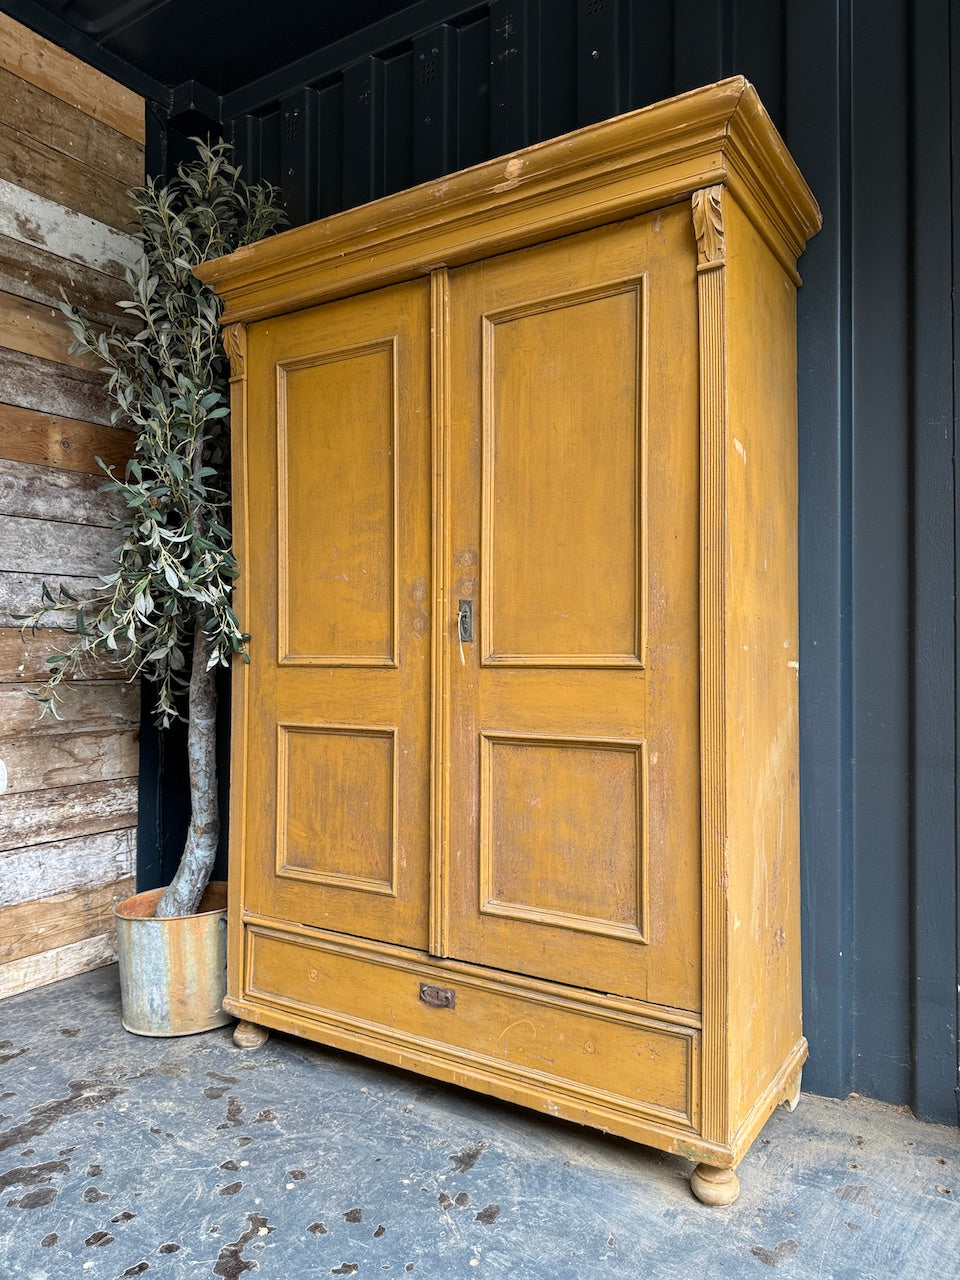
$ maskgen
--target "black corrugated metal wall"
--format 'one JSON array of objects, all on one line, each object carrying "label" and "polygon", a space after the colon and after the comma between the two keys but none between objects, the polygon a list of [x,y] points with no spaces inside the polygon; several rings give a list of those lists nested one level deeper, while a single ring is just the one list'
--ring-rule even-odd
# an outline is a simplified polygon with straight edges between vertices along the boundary
[{"label": "black corrugated metal wall", "polygon": [[[803,258],[800,303],[801,701],[805,1028],[812,1048],[804,1086],[834,1096],[853,1088],[947,1122],[958,1122],[958,923],[954,388],[954,242],[959,200],[952,177],[952,50],[960,23],[950,0],[552,0],[500,0],[468,6],[449,0],[423,0],[403,13],[211,104],[198,87],[181,90],[172,118],[152,134],[153,168],[168,167],[186,152],[185,135],[216,114],[249,173],[280,185],[295,225],[738,71],[752,79],[821,203],[826,224]],[[176,848],[176,805],[168,801],[167,846]],[[146,821],[153,821],[157,797],[147,776]]]}]

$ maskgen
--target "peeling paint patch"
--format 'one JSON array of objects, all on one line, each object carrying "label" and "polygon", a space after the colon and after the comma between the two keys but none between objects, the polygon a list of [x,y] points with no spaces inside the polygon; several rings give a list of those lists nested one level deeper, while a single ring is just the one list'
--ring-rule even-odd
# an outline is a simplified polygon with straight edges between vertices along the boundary
[{"label": "peeling paint patch", "polygon": [[169,1255],[174,1254],[180,1251],[181,1247],[178,1243],[173,1242],[169,1242],[159,1247],[158,1252],[163,1255]]},{"label": "peeling paint patch", "polygon": [[0,1134],[0,1151],[19,1145],[45,1133],[57,1122],[69,1116],[96,1111],[126,1092],[126,1088],[91,1080],[71,1081],[68,1086],[70,1092],[67,1098],[55,1099],[31,1110],[31,1119],[5,1132]]},{"label": "peeling paint patch", "polygon": [[245,1108],[236,1096],[230,1096],[227,1100],[227,1105],[226,1120],[217,1126],[218,1130],[226,1129],[232,1127],[239,1127],[243,1124],[242,1117]]},{"label": "peeling paint patch", "polygon": [[344,1220],[350,1223],[360,1223],[362,1220],[362,1208],[355,1208],[348,1211],[343,1214]]},{"label": "peeling paint patch", "polygon": [[797,1251],[798,1245],[796,1240],[791,1239],[782,1241],[772,1250],[759,1246],[752,1246],[751,1251],[752,1255],[765,1264],[771,1266],[778,1266],[784,1258],[792,1257]]},{"label": "peeling paint patch", "polygon": [[259,1268],[259,1264],[253,1260],[243,1259],[242,1254],[243,1247],[256,1237],[268,1235],[275,1230],[262,1215],[254,1213],[246,1215],[251,1226],[233,1243],[222,1247],[212,1273],[224,1280],[239,1280],[240,1275]]},{"label": "peeling paint patch", "polygon": [[150,1269],[149,1263],[142,1259],[141,1261],[125,1270],[122,1274],[122,1280],[126,1280],[126,1278],[139,1276]]},{"label": "peeling paint patch", "polygon": [[492,1225],[496,1220],[500,1214],[501,1208],[499,1204],[489,1204],[479,1211],[475,1216],[475,1220],[486,1226]]},{"label": "peeling paint patch", "polygon": [[48,1248],[56,1245],[59,1239],[58,1233],[54,1232],[45,1236],[41,1241],[41,1247]]},{"label": "peeling paint patch", "polygon": [[340,1267],[331,1269],[331,1275],[351,1276],[357,1274],[359,1270],[359,1264],[355,1263],[343,1262]]},{"label": "peeling paint patch", "polygon": [[242,1181],[238,1181],[219,1188],[218,1189],[218,1194],[222,1196],[232,1196],[236,1194],[242,1189],[243,1185]]},{"label": "peeling paint patch", "polygon": [[473,1168],[486,1146],[485,1142],[480,1141],[464,1147],[456,1154],[448,1157],[452,1164],[455,1172],[462,1173]]},{"label": "peeling paint patch", "polygon": [[0,1175],[0,1194],[13,1186],[34,1186],[48,1183],[53,1175],[57,1173],[70,1173],[70,1164],[66,1160],[50,1161],[34,1166],[14,1168]]},{"label": "peeling paint patch", "polygon": [[19,1207],[23,1209],[33,1209],[45,1207],[56,1199],[58,1192],[56,1188],[47,1186],[27,1193],[18,1200],[12,1199],[7,1202],[8,1207]]},{"label": "peeling paint patch", "polygon": [[322,1221],[318,1221],[309,1225],[307,1229],[311,1234],[318,1235],[322,1235],[327,1234],[327,1229],[325,1225]]},{"label": "peeling paint patch", "polygon": [[93,1247],[102,1247],[113,1243],[116,1238],[106,1231],[97,1231],[85,1239],[85,1245]]}]

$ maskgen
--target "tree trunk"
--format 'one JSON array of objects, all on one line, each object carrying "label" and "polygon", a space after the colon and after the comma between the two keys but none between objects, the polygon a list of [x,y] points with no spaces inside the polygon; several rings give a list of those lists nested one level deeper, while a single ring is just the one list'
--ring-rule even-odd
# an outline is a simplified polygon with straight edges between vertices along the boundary
[{"label": "tree trunk", "polygon": [[202,621],[198,617],[195,627],[192,663],[188,699],[188,755],[191,807],[191,820],[180,865],[172,882],[157,906],[156,915],[166,917],[193,914],[208,883],[216,856],[220,830],[216,762],[216,667],[207,669],[212,647],[202,628]]}]

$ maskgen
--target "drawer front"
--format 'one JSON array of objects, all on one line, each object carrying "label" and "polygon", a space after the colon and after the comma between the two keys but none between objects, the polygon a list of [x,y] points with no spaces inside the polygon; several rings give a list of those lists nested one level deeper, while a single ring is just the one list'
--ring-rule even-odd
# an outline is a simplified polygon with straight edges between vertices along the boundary
[{"label": "drawer front", "polygon": [[697,1124],[699,1033],[695,1027],[660,1022],[630,1012],[623,1002],[515,983],[497,975],[385,949],[367,948],[328,938],[298,937],[248,925],[245,943],[245,979],[240,1003],[247,1011],[252,1003],[284,1013],[281,1025],[301,1035],[617,1132],[627,1130],[609,1119],[621,1114],[628,1129],[634,1117],[695,1132]]}]

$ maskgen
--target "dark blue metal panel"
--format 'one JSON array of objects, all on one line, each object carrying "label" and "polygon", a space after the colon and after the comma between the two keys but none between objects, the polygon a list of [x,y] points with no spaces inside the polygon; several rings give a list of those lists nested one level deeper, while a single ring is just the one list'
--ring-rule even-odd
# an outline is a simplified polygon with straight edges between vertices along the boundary
[{"label": "dark blue metal panel", "polygon": [[955,620],[948,603],[956,598],[955,549],[953,322],[953,251],[951,228],[950,0],[929,0],[916,10],[912,41],[911,225],[917,229],[910,261],[912,342],[913,452],[912,636],[913,868],[913,1105],[918,1114],[950,1118],[948,1101],[958,1082],[957,1062],[937,1047],[957,1041],[957,972],[948,960],[957,951],[956,720]]},{"label": "dark blue metal panel", "polygon": [[811,1046],[805,1082],[815,1091],[839,1095],[852,1087],[851,971],[853,952],[850,805],[849,675],[850,667],[850,525],[851,431],[849,330],[850,204],[849,174],[845,161],[849,148],[849,86],[845,73],[849,32],[834,0],[809,0],[788,10],[785,112],[788,144],[821,203],[824,224],[801,260],[804,283],[798,297],[798,375],[799,409],[801,853],[805,1029]]},{"label": "dark blue metal panel", "polygon": [[908,122],[905,88],[907,37],[905,0],[853,0],[851,21],[852,265],[851,279],[853,436],[852,519],[852,627],[853,884],[856,933],[854,961],[854,1075],[862,1091],[876,1097],[910,1097],[910,837],[909,578],[910,496]]}]

